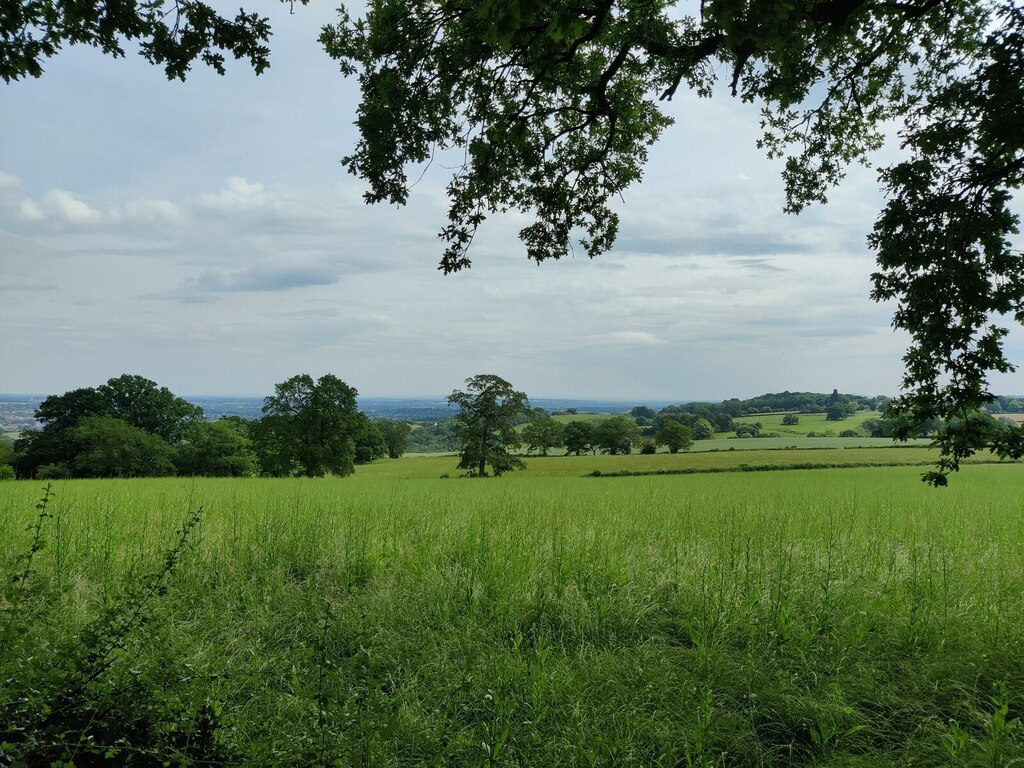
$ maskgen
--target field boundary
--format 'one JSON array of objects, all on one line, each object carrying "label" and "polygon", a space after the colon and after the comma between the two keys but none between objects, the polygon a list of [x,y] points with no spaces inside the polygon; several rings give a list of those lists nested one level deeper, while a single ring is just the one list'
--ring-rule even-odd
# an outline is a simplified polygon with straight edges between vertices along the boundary
[{"label": "field boundary", "polygon": [[[619,470],[607,472],[595,470],[582,476],[588,478],[613,478],[647,476],[704,474],[734,472],[760,472],[802,470],[844,469],[863,468],[906,467],[920,467],[934,465],[934,461],[917,461],[915,462],[802,462],[781,465],[771,464],[750,464],[742,463],[732,467],[691,467],[672,469],[634,470]],[[990,464],[999,464],[1012,465],[1022,463],[995,459],[979,459],[966,462],[973,465]]]}]

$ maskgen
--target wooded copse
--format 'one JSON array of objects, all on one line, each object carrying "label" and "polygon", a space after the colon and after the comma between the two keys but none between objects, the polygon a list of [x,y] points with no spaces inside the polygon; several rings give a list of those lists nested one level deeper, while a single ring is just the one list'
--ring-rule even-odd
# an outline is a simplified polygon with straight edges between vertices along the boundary
[{"label": "wooded copse", "polygon": [[308,375],[295,376],[276,386],[274,395],[265,398],[262,418],[223,417],[215,421],[206,420],[201,409],[144,377],[125,374],[95,388],[83,388],[45,398],[34,414],[43,428],[23,433],[15,442],[10,462],[17,477],[44,479],[79,477],[238,476],[349,475],[357,464],[403,454],[410,425],[385,419],[372,420],[356,409],[356,390],[329,373],[315,381]]},{"label": "wooded copse", "polygon": [[[13,477],[42,479],[103,477],[204,476],[347,476],[359,465],[408,453],[465,453],[479,470],[480,455],[466,450],[465,429],[460,436],[458,416],[420,424],[392,419],[371,419],[357,409],[356,390],[330,373],[316,380],[307,375],[297,375],[276,386],[274,395],[264,398],[263,416],[257,420],[228,415],[211,422],[200,407],[140,376],[125,374],[97,387],[78,389],[45,398],[34,413],[42,428],[24,432],[12,445],[0,442],[0,479]],[[498,473],[518,467],[513,452],[545,456],[554,451],[568,455],[648,453],[663,445],[672,454],[690,448],[694,441],[724,436],[739,438],[780,437],[780,433],[764,427],[756,416],[785,413],[785,424],[799,424],[800,414],[824,414],[837,428],[802,434],[807,437],[827,436],[897,438],[906,428],[902,418],[890,412],[860,421],[855,430],[841,424],[856,412],[885,411],[890,398],[841,394],[835,389],[831,394],[803,392],[771,393],[748,399],[731,398],[718,403],[690,402],[654,410],[642,404],[623,414],[585,414],[572,407],[559,412],[525,406],[503,416],[516,435],[506,434],[487,450],[506,447],[510,460],[499,459]],[[1024,411],[1020,398],[997,397],[988,412],[968,414],[970,431],[987,434],[1016,434],[1010,423],[997,418],[998,414]],[[934,437],[949,426],[936,419],[911,427],[910,436]]]}]

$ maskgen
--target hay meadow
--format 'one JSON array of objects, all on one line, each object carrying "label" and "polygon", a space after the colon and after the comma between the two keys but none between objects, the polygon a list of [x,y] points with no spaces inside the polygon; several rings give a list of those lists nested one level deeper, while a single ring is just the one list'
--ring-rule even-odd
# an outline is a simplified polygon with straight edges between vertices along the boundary
[{"label": "hay meadow", "polygon": [[6,568],[2,607],[0,765],[619,766],[1007,766],[1024,764],[1024,469],[1019,465],[967,465],[946,490],[925,487],[915,466],[618,477],[542,474],[536,458],[527,473],[485,480],[415,476],[434,457],[382,462],[348,479],[124,480],[54,482],[44,505],[41,482],[0,484],[0,560]]}]

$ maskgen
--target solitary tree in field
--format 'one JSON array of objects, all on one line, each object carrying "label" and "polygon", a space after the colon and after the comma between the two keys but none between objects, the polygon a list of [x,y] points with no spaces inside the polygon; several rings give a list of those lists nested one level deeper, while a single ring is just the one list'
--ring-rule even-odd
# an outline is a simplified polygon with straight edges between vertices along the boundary
[{"label": "solitary tree in field", "polygon": [[459,468],[466,469],[478,477],[486,476],[486,468],[489,464],[496,477],[507,471],[524,468],[525,464],[511,452],[520,445],[520,437],[514,428],[519,418],[529,413],[529,404],[525,393],[514,390],[509,382],[496,375],[484,374],[466,379],[466,391],[456,390],[448,397],[448,402],[461,408],[455,418],[455,433],[461,444]]},{"label": "solitary tree in field", "polygon": [[838,402],[828,404],[825,411],[827,421],[837,421],[844,420],[856,412],[856,406],[850,403]]}]

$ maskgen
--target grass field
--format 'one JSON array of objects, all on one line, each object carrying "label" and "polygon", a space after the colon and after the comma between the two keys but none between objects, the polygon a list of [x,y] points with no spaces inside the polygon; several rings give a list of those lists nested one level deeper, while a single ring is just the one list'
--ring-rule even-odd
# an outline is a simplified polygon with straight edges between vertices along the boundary
[{"label": "grass field", "polygon": [[[515,481],[548,477],[582,477],[596,472],[607,475],[625,472],[640,473],[671,472],[716,472],[732,470],[741,471],[756,467],[822,466],[850,466],[911,465],[935,463],[938,453],[924,445],[896,446],[890,440],[829,438],[791,439],[759,439],[735,441],[727,446],[719,441],[698,441],[691,451],[676,454],[662,453],[651,454],[524,457],[527,469],[509,474],[508,479]],[[416,479],[438,478],[445,475],[455,478],[465,473],[457,468],[458,456],[454,454],[416,454],[393,460],[387,459],[357,467],[355,479],[379,480],[391,478]],[[978,460],[992,460],[986,453]],[[793,445],[814,446],[793,449]]]},{"label": "grass field", "polygon": [[[795,414],[800,422],[796,425],[786,426],[781,423],[787,414],[782,413],[760,414],[734,418],[736,424],[761,422],[763,432],[778,432],[782,437],[790,436],[797,437],[806,436],[808,432],[821,432],[832,431],[836,433],[846,430],[858,430],[865,420],[880,418],[881,413],[873,411],[860,411],[841,421],[826,421],[826,413],[804,414]],[[734,433],[716,433],[715,439],[729,439]]]},{"label": "grass field", "polygon": [[[947,490],[928,489],[912,467],[600,479],[520,475],[488,480],[403,479],[362,473],[351,479],[68,481],[55,484],[43,519],[38,514],[39,483],[0,484],[0,560],[7,568],[0,633],[0,764],[279,765],[787,766],[792,765],[1019,765],[1024,756],[1024,467],[967,465]],[[32,544],[39,521],[42,548]]]}]

